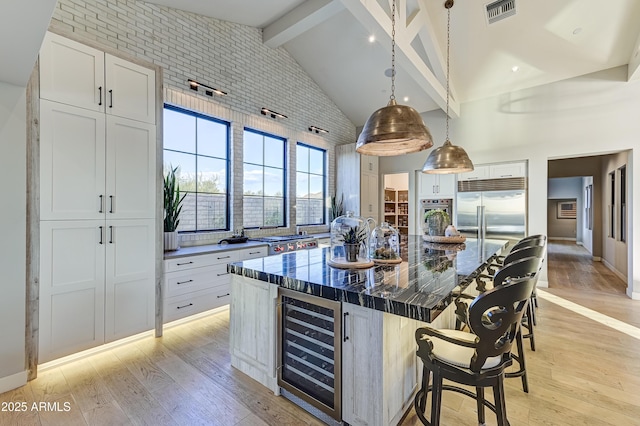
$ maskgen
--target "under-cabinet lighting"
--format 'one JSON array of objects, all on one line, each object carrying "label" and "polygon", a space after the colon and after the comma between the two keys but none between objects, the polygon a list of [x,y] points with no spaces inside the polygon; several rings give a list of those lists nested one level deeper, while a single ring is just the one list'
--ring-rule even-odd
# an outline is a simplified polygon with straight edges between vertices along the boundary
[{"label": "under-cabinet lighting", "polygon": [[262,108],[261,110],[261,114],[270,116],[272,118],[288,118],[286,115],[273,111],[267,108]]},{"label": "under-cabinet lighting", "polygon": [[309,126],[308,130],[312,132],[315,132],[316,134],[321,133],[328,133],[329,131],[318,127],[316,126]]},{"label": "under-cabinet lighting", "polygon": [[213,96],[213,94],[217,94],[218,95],[223,96],[227,95],[227,92],[212,87],[198,82],[194,80],[190,79],[189,78],[188,82],[191,89],[195,91],[198,91],[199,87],[203,88],[206,95],[209,96]]}]

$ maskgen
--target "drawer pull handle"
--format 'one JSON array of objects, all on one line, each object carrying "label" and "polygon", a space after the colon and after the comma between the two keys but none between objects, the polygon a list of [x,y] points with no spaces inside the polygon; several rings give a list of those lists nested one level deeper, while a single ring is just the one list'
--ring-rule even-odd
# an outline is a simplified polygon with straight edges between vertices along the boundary
[{"label": "drawer pull handle", "polygon": [[249,255],[258,254],[262,253],[259,251],[255,251],[257,252],[249,252]]},{"label": "drawer pull handle", "polygon": [[224,256],[222,257],[217,257],[218,260],[230,258],[230,256]]},{"label": "drawer pull handle", "polygon": [[343,342],[345,342],[349,340],[349,338],[347,334],[347,318],[349,314],[348,312],[344,312],[343,315],[343,334],[344,332],[343,338]]},{"label": "drawer pull handle", "polygon": [[110,96],[110,101],[109,108],[112,108],[113,106],[113,90],[109,90],[108,92]]},{"label": "drawer pull handle", "polygon": [[99,92],[99,101],[98,105],[101,106],[102,104],[102,86],[101,86],[98,88]]},{"label": "drawer pull handle", "polygon": [[99,209],[99,213],[103,213],[103,195],[99,195],[100,205]]},{"label": "drawer pull handle", "polygon": [[230,295],[230,293],[229,293],[222,295],[218,295],[217,298],[221,298],[226,297]]},{"label": "drawer pull handle", "polygon": [[177,309],[187,308],[188,307],[193,306],[193,303],[189,303],[189,304],[182,306],[178,306]]},{"label": "drawer pull handle", "polygon": [[188,279],[190,280],[183,281],[179,281],[175,284],[179,285],[187,283],[193,282],[193,279]]},{"label": "drawer pull handle", "polygon": [[218,273],[217,276],[229,275],[230,273],[228,272],[224,272],[226,273]]},{"label": "drawer pull handle", "polygon": [[190,262],[178,263],[177,262],[176,266],[180,266],[184,265],[193,264],[193,261],[188,261]]}]

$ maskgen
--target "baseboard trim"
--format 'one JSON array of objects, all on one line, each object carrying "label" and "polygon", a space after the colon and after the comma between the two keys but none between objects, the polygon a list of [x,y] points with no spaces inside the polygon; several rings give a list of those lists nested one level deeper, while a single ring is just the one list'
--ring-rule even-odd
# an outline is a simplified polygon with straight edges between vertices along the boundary
[{"label": "baseboard trim", "polygon": [[619,278],[628,285],[627,276],[624,275],[620,272],[611,264],[605,259],[602,259],[602,263],[610,270]]},{"label": "baseboard trim", "polygon": [[536,284],[537,287],[546,288],[550,287],[549,286],[549,282],[547,281],[538,280]]},{"label": "baseboard trim", "polygon": [[551,241],[577,241],[577,240],[574,236],[573,238],[569,237],[549,237],[547,238]]},{"label": "baseboard trim", "polygon": [[627,295],[633,300],[640,300],[640,292],[636,292],[630,291],[632,292],[627,292]]},{"label": "baseboard trim", "polygon": [[17,388],[22,386],[27,383],[27,370],[6,377],[0,378],[0,394]]}]

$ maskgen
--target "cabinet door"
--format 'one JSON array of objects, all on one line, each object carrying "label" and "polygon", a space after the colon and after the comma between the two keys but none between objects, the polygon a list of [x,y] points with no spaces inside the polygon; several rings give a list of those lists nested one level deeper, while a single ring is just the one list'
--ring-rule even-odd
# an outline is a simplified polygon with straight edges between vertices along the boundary
[{"label": "cabinet door", "polygon": [[40,219],[47,220],[99,219],[104,217],[105,201],[105,115],[100,113],[45,100],[40,103],[41,112],[40,171]]},{"label": "cabinet door", "polygon": [[106,53],[105,65],[106,71],[106,113],[152,124],[156,124],[155,109],[155,71],[116,57]]},{"label": "cabinet door", "polygon": [[342,302],[343,323],[342,366],[342,414],[343,420],[352,425],[382,425],[381,409],[383,404],[382,340],[383,336],[382,324],[379,320],[382,313],[374,310]]},{"label": "cabinet door", "polygon": [[131,120],[115,117],[107,117],[106,172],[107,177],[106,188],[105,208],[109,219],[155,218],[155,198],[156,188],[155,173],[156,169],[155,146],[155,126]]},{"label": "cabinet door", "polygon": [[104,53],[98,50],[55,34],[47,32],[40,53],[40,94],[41,98],[76,106],[95,111],[105,111],[104,63]]},{"label": "cabinet door", "polygon": [[522,177],[526,177],[526,162],[515,162],[513,163],[496,164],[490,166],[490,178],[501,178]]},{"label": "cabinet door", "polygon": [[435,198],[437,193],[436,186],[436,174],[426,174],[421,172],[417,172],[418,178],[418,182],[419,198],[422,199],[431,198]]},{"label": "cabinet door", "polygon": [[462,173],[458,174],[458,180],[461,181],[473,180],[486,179],[490,178],[489,166],[484,165],[480,166],[474,166],[474,170],[470,172]]},{"label": "cabinet door", "polygon": [[378,222],[378,176],[370,174],[361,174],[360,209],[360,215],[366,217],[373,217]]},{"label": "cabinet door", "polygon": [[106,262],[105,333],[105,341],[107,342],[148,330],[152,329],[154,324],[155,301],[155,222],[152,218],[145,220],[115,220],[107,221],[105,232],[106,254]]},{"label": "cabinet door", "polygon": [[40,226],[40,255],[39,362],[44,362],[96,346],[104,343],[104,282],[105,236],[104,221],[87,220],[85,221],[41,221]]},{"label": "cabinet door", "polygon": [[362,173],[368,173],[377,175],[379,168],[379,158],[376,156],[365,155],[361,154],[360,157],[360,167]]}]

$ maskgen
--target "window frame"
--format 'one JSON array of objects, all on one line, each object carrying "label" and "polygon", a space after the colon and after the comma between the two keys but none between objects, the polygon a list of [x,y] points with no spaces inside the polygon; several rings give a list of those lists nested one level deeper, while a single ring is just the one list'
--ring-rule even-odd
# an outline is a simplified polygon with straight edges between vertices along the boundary
[{"label": "window frame", "polygon": [[[327,150],[302,142],[298,141],[296,145],[296,153],[297,155],[297,148],[300,146],[311,150],[315,150],[321,152],[323,161],[322,168],[322,198],[323,203],[322,214],[322,221],[319,223],[297,223],[297,211],[296,214],[296,225],[303,226],[314,226],[326,224],[327,218],[327,210],[325,205],[327,194],[327,154]],[[298,156],[296,155],[296,190],[297,188],[297,173],[304,173],[308,176],[321,176],[317,174],[309,172],[298,172]],[[296,201],[296,206],[298,198],[296,193],[295,197]],[[311,200],[311,198],[306,198],[307,200]]]},{"label": "window frame", "polygon": [[[198,229],[198,184],[196,179],[196,184],[195,191],[182,191],[180,192],[195,194],[196,198],[195,213],[195,230],[180,230],[179,233],[186,234],[225,231],[230,231],[231,221],[231,210],[230,206],[231,196],[230,192],[232,163],[231,158],[231,122],[195,111],[179,106],[165,103],[163,106],[163,114],[165,109],[191,116],[196,117],[195,142],[196,151],[195,153],[165,148],[163,142],[163,168],[164,166],[164,152],[169,151],[182,154],[194,155],[196,158],[196,168],[195,172],[197,180],[198,171],[197,162],[198,157],[211,158],[222,160],[221,158],[198,154],[198,143],[197,118],[225,125],[227,129],[226,136],[226,147],[225,151],[226,157],[226,174],[225,185],[226,189],[225,194],[225,212],[226,220],[223,228],[216,228]],[[166,125],[163,121],[163,133]],[[211,194],[204,191],[202,194]]]},{"label": "window frame", "polygon": [[[272,196],[266,196],[264,192],[264,171],[263,174],[263,192],[262,196],[263,201],[262,220],[262,225],[256,226],[246,226],[244,223],[244,218],[246,214],[244,210],[244,199],[245,195],[244,182],[244,171],[245,165],[261,166],[264,170],[265,167],[275,168],[277,167],[267,166],[264,161],[265,156],[264,154],[265,150],[264,137],[267,137],[283,141],[282,160],[283,167],[282,168],[283,185],[282,189],[283,211],[283,218],[282,225],[276,225],[275,228],[284,228],[288,227],[287,203],[288,198],[287,193],[288,188],[287,181],[287,174],[288,170],[287,165],[287,138],[246,126],[243,129],[243,157],[242,161],[243,179],[242,199],[243,201],[243,210],[242,226],[246,229],[259,229],[263,227],[272,227],[269,225],[265,225],[265,219],[264,198],[277,198]],[[244,152],[244,135],[248,132],[263,136],[263,155],[262,164],[246,162]],[[256,197],[258,196],[250,195],[250,197]]]}]

